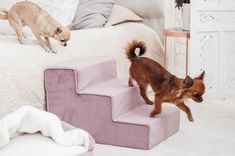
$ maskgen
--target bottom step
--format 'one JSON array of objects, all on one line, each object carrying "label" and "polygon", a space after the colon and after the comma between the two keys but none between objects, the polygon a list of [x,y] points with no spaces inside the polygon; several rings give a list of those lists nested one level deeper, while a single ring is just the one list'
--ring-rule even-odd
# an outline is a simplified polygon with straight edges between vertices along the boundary
[{"label": "bottom step", "polygon": [[[129,130],[133,132],[131,134],[133,138],[139,138],[139,142],[135,142],[135,146],[137,147],[139,146],[143,146],[147,148],[145,149],[149,149],[155,146],[160,143],[173,134],[178,131],[180,123],[180,112],[177,108],[171,107],[163,107],[162,112],[162,113],[158,115],[153,118],[150,118],[149,115],[153,108],[153,106],[150,106],[145,104],[141,106],[122,115],[115,119],[116,122],[128,123],[129,124],[146,126],[148,129],[148,131],[143,133],[143,134],[142,134],[135,133],[135,128]],[[146,132],[148,136],[146,138],[146,134],[145,134]],[[143,143],[148,143],[144,145]],[[149,139],[147,140],[144,139]]]},{"label": "bottom step", "polygon": [[122,114],[116,117],[112,117],[112,100],[109,96],[93,95],[85,94],[77,96],[75,92],[74,97],[70,97],[70,102],[62,96],[56,96],[53,101],[49,101],[48,105],[49,111],[55,114],[61,118],[61,120],[65,121],[70,124],[83,129],[90,133],[93,137],[95,139],[96,143],[126,147],[140,149],[149,149],[163,141],[170,136],[178,131],[179,127],[180,119],[180,113],[178,108],[172,107],[162,107],[162,113],[154,118],[150,118],[149,114],[153,108],[153,106],[141,104],[136,108]]},{"label": "bottom step", "polygon": [[[109,103],[108,99],[100,101],[101,99],[98,100],[96,96],[92,97],[90,94],[88,99],[86,96],[86,102],[78,109],[75,108],[68,110],[65,109],[66,114],[62,115],[64,120],[75,126],[85,129],[87,131],[93,136],[97,143],[131,148],[142,149],[148,150],[157,145],[178,131],[180,123],[180,113],[178,109],[173,107],[162,107],[162,113],[154,118],[150,118],[149,115],[153,107],[148,105],[144,104],[140,106],[113,119],[111,119],[111,106]],[[90,102],[94,100],[92,99],[96,97],[99,104],[92,105]],[[87,111],[86,107],[89,105],[89,109],[96,108],[91,111]]]}]

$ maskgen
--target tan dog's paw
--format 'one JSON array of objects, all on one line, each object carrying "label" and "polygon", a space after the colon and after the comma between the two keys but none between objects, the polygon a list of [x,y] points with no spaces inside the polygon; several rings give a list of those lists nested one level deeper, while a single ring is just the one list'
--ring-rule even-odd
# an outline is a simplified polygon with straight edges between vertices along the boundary
[{"label": "tan dog's paw", "polygon": [[24,43],[22,38],[19,38],[18,40],[21,45],[25,44]]},{"label": "tan dog's paw", "polygon": [[54,54],[58,52],[55,50],[55,49],[47,47],[45,50],[47,53],[54,53]]},{"label": "tan dog's paw", "polygon": [[52,53],[56,54],[58,52],[53,48],[50,49]]},{"label": "tan dog's paw", "polygon": [[48,54],[49,53],[51,52],[51,49],[48,47],[46,47],[45,50]]}]

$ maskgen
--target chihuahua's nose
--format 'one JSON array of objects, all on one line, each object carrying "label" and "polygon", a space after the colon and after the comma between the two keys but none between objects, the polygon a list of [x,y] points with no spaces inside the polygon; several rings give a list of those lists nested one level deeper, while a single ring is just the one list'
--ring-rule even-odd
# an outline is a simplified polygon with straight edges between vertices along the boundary
[{"label": "chihuahua's nose", "polygon": [[67,46],[67,43],[65,41],[64,46]]},{"label": "chihuahua's nose", "polygon": [[199,103],[203,102],[203,98],[199,98],[198,101]]},{"label": "chihuahua's nose", "polygon": [[200,103],[204,100],[203,99],[202,97],[196,97],[198,98],[193,98],[194,101],[198,103]]}]

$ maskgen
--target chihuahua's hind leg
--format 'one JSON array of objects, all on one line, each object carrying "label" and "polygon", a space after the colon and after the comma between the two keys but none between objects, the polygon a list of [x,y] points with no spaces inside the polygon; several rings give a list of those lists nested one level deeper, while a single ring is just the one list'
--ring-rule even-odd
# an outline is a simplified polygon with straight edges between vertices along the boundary
[{"label": "chihuahua's hind leg", "polygon": [[22,26],[20,29],[19,27],[16,31],[18,38],[19,43],[22,44],[23,44],[23,39]]},{"label": "chihuahua's hind leg", "polygon": [[23,38],[22,23],[19,21],[17,21],[9,20],[11,26],[12,26],[16,33],[18,37],[18,40],[20,44],[23,44]]},{"label": "chihuahua's hind leg", "polygon": [[192,114],[190,108],[183,103],[180,103],[176,105],[177,107],[186,113],[189,121],[192,122],[195,120],[193,119]]},{"label": "chihuahua's hind leg", "polygon": [[144,83],[140,85],[139,84],[140,90],[141,96],[142,96],[146,103],[146,104],[153,105],[153,103],[148,97],[146,93],[147,88],[148,84],[146,83],[147,84]]},{"label": "chihuahua's hind leg", "polygon": [[133,80],[130,74],[129,76],[128,85],[129,87],[133,87],[134,85],[133,84]]},{"label": "chihuahua's hind leg", "polygon": [[150,113],[150,117],[152,117],[152,118],[156,115],[160,114],[162,109],[161,106],[162,108],[162,102],[163,102],[161,97],[156,97],[155,95],[155,99],[154,110]]}]

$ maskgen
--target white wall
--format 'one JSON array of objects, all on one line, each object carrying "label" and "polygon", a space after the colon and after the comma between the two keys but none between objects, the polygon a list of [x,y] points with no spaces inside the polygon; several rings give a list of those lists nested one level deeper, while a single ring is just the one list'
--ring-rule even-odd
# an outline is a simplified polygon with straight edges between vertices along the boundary
[{"label": "white wall", "polygon": [[191,74],[195,74],[205,69],[206,73],[206,78],[207,92],[209,96],[216,97],[230,97],[235,95],[235,0],[192,0],[191,4],[192,6],[191,44],[191,66],[190,64]]}]

